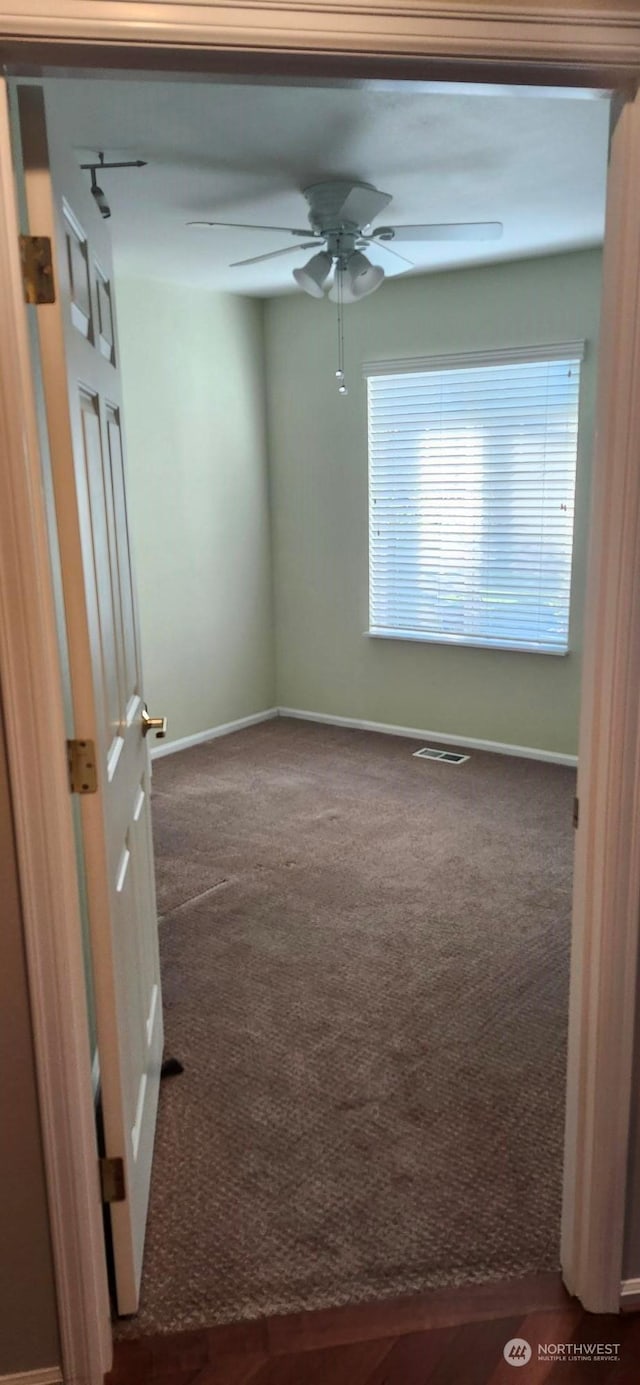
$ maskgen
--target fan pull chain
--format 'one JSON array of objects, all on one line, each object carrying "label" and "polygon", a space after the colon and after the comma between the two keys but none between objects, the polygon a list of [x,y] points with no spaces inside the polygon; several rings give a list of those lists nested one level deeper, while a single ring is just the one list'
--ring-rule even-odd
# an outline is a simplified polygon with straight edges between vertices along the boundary
[{"label": "fan pull chain", "polygon": [[349,393],[345,382],[344,361],[344,336],[343,313],[343,278],[342,269],[339,264],[336,272],[337,288],[337,368],[335,373],[338,384],[338,391],[343,397]]}]

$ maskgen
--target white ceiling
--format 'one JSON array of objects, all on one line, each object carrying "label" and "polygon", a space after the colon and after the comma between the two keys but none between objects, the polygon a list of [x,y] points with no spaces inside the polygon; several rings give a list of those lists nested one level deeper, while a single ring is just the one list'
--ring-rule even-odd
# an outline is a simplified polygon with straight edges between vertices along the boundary
[{"label": "white ceiling", "polygon": [[[110,224],[119,269],[229,291],[266,296],[295,289],[291,270],[309,258],[310,250],[243,269],[229,269],[230,261],[281,248],[289,239],[276,232],[187,230],[186,220],[204,218],[306,226],[305,186],[327,177],[363,179],[394,196],[378,223],[497,219],[504,222],[504,239],[499,243],[401,246],[420,271],[595,245],[603,239],[608,113],[607,99],[572,99],[562,93],[477,93],[427,90],[408,84],[334,86],[107,80],[52,80],[47,93],[77,150],[105,150],[107,157],[142,157],[150,161],[145,169],[107,172],[99,178],[113,211]],[[383,250],[371,254],[389,273],[397,269]]]}]

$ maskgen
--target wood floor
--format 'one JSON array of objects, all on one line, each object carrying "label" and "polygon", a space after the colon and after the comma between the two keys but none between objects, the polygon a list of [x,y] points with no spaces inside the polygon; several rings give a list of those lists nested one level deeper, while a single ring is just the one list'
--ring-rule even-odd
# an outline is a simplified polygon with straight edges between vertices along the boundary
[{"label": "wood floor", "polygon": [[[542,1275],[511,1283],[435,1291],[410,1298],[225,1325],[203,1330],[116,1342],[114,1368],[106,1378],[106,1385],[455,1385],[566,1385],[583,1384],[637,1385],[640,1380],[640,1315],[600,1316],[585,1314],[578,1303],[567,1296],[557,1275]],[[539,1359],[538,1345],[617,1343],[618,1362]],[[532,1348],[530,1360],[517,1370],[503,1358],[503,1346],[513,1338],[523,1338]]]}]

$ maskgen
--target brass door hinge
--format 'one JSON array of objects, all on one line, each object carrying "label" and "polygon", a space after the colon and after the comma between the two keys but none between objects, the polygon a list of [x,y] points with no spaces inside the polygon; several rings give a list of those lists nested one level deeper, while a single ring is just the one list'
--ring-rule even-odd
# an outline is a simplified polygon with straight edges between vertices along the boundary
[{"label": "brass door hinge", "polygon": [[93,740],[82,740],[76,739],[67,741],[67,751],[70,788],[71,792],[80,794],[93,793],[97,792],[97,774],[95,748]]},{"label": "brass door hinge", "polygon": [[578,796],[574,797],[573,810],[573,826],[576,830],[579,825],[579,801]]},{"label": "brass door hinge", "polygon": [[124,1161],[119,1157],[102,1157],[99,1161],[100,1181],[102,1199],[104,1203],[111,1203],[124,1201],[126,1197],[125,1186]]},{"label": "brass door hinge", "polygon": [[47,237],[20,235],[19,240],[22,268],[23,284],[25,301],[32,305],[49,304],[55,302],[55,286],[53,270],[51,239]]}]

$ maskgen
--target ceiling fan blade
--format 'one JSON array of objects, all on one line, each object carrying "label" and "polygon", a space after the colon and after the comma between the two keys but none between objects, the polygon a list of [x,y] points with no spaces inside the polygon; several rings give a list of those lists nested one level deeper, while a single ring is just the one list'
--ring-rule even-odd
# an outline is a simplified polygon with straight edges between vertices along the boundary
[{"label": "ceiling fan blade", "polygon": [[255,264],[281,256],[290,254],[300,250],[315,249],[316,241],[302,243],[296,246],[290,246],[271,252],[247,258],[236,262],[232,262],[229,267],[240,267]]},{"label": "ceiling fan blade", "polygon": [[363,186],[354,186],[347,195],[340,210],[340,219],[346,221],[351,221],[361,228],[369,225],[373,220],[392,200],[392,196],[374,189]]},{"label": "ceiling fan blade", "polygon": [[309,228],[297,228],[274,226],[269,226],[241,223],[230,223],[218,221],[198,220],[193,220],[185,223],[188,228],[205,229],[223,227],[237,229],[246,229],[262,231],[271,231],[291,234],[295,236],[303,236],[308,237],[316,234]]},{"label": "ceiling fan blade", "polygon": [[394,258],[410,268],[415,268],[415,263],[397,252],[387,241],[375,239],[373,235],[359,238],[363,244],[369,245],[373,245],[389,254]]},{"label": "ceiling fan blade", "polygon": [[394,242],[469,241],[487,241],[501,239],[504,225],[500,222],[464,222],[462,223],[449,223],[379,227],[374,229],[372,236],[383,243],[388,240]]}]

